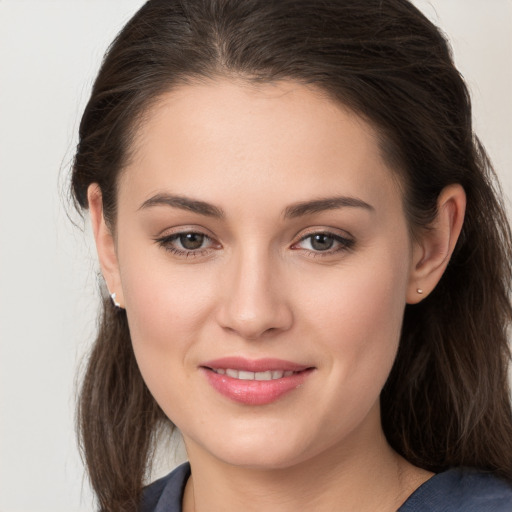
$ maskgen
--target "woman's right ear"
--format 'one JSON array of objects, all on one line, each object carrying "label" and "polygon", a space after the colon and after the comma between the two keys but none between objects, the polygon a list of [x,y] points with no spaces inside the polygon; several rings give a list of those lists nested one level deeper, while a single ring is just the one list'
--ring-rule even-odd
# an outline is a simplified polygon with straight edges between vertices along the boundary
[{"label": "woman's right ear", "polygon": [[87,194],[91,223],[100,265],[102,273],[108,289],[111,294],[115,293],[115,301],[121,305],[125,304],[122,290],[118,262],[115,242],[114,237],[105,220],[103,212],[103,205],[101,189],[97,183],[93,183],[88,188]]}]

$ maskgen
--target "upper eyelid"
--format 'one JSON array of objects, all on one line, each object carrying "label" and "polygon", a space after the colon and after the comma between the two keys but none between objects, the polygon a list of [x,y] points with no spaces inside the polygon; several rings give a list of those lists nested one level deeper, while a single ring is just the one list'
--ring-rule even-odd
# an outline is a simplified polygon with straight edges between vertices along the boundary
[{"label": "upper eyelid", "polygon": [[172,236],[190,233],[200,234],[205,236],[211,239],[215,239],[215,236],[207,229],[201,226],[194,226],[180,226],[173,228],[166,228],[160,231],[153,239],[158,239],[167,238]]},{"label": "upper eyelid", "polygon": [[314,232],[303,236],[298,240],[292,244],[292,247],[316,235],[325,235],[332,238],[337,242],[347,247],[352,246],[356,241],[351,237],[347,237],[339,235],[329,232]]},{"label": "upper eyelid", "polygon": [[[167,241],[171,241],[177,240],[180,236],[188,234],[194,234],[203,236],[213,244],[217,241],[212,237],[207,234],[200,231],[195,231],[189,230],[187,231],[180,231],[172,233],[162,235],[154,238],[155,242],[161,243]],[[201,248],[197,250],[202,250]]]},{"label": "upper eyelid", "polygon": [[305,230],[301,230],[292,238],[295,240],[300,241],[316,234],[323,234],[341,238],[346,239],[354,240],[353,235],[349,232],[340,228],[329,227],[315,226],[316,227],[308,228]]},{"label": "upper eyelid", "polygon": [[332,238],[341,239],[352,239],[352,236],[348,235],[349,234],[344,235],[330,231],[325,230],[323,231],[314,231],[303,235],[298,239],[300,240],[298,241],[303,240],[316,235],[322,235],[331,236]]},{"label": "upper eyelid", "polygon": [[[319,234],[327,235],[339,240],[340,239],[355,242],[354,237],[347,231],[339,228],[316,226],[298,232],[293,237],[292,246],[312,236]],[[153,238],[156,241],[161,241],[167,239],[176,238],[184,234],[194,233],[205,237],[214,243],[216,242],[220,244],[217,237],[211,234],[209,230],[201,226],[180,226],[175,228],[167,228],[161,231],[157,236]]]}]

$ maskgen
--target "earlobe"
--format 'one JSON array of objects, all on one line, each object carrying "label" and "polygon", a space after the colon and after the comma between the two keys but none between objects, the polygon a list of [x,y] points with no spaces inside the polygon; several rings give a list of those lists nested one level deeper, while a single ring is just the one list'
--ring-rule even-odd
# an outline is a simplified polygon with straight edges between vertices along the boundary
[{"label": "earlobe", "polygon": [[102,192],[98,184],[94,183],[89,186],[88,191],[88,200],[91,223],[100,265],[103,276],[114,303],[117,307],[121,307],[124,302],[118,265],[118,262],[114,237],[105,220],[103,212]]},{"label": "earlobe", "polygon": [[414,304],[419,302],[431,293],[441,278],[449,262],[462,228],[466,204],[466,196],[463,187],[457,183],[444,188],[439,196],[437,206],[437,214],[435,220],[423,233],[420,240],[414,243],[411,271],[407,293],[407,303]]}]

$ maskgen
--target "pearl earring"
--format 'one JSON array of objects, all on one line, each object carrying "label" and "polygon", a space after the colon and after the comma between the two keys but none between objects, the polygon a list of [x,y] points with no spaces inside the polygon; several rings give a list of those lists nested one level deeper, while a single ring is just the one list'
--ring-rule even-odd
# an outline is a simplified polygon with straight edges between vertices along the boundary
[{"label": "pearl earring", "polygon": [[418,288],[417,291],[418,294],[423,294],[423,289]]},{"label": "pearl earring", "polygon": [[120,308],[121,308],[121,304],[116,300],[116,294],[115,292],[110,294],[111,299],[115,307]]}]

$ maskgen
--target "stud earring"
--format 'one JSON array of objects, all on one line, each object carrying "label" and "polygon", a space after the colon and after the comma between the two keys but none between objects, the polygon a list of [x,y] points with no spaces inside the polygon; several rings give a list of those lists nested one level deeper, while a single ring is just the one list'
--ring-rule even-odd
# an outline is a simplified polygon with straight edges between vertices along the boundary
[{"label": "stud earring", "polygon": [[110,294],[111,299],[115,307],[120,308],[121,308],[121,304],[116,300],[116,294],[115,292]]},{"label": "stud earring", "polygon": [[418,294],[423,294],[423,289],[418,288],[417,291]]}]

